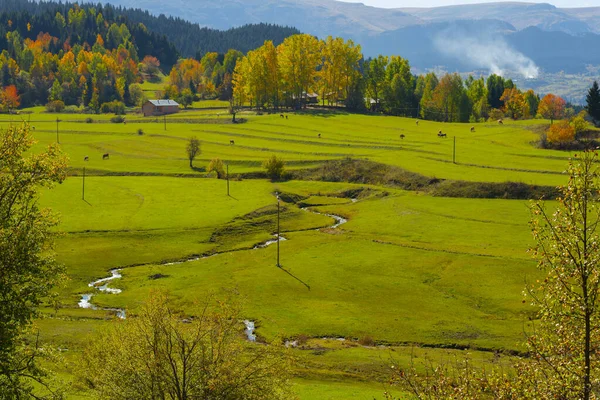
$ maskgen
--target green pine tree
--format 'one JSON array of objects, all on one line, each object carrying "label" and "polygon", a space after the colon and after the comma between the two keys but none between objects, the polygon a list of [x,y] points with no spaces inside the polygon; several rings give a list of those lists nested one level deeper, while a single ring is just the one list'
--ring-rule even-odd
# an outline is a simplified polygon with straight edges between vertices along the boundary
[{"label": "green pine tree", "polygon": [[593,84],[589,90],[586,98],[587,104],[586,109],[588,113],[593,120],[596,125],[600,125],[600,89],[596,80]]}]

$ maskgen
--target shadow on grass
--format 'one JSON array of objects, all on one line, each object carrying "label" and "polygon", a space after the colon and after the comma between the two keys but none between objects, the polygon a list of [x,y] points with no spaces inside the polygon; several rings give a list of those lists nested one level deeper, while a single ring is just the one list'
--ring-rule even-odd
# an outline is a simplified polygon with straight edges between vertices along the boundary
[{"label": "shadow on grass", "polygon": [[[316,108],[312,108],[302,109],[295,111],[295,114],[300,115],[308,115],[327,118],[330,118],[341,115],[349,115],[350,113],[344,109],[340,108]],[[294,116],[290,116],[291,119]]]},{"label": "shadow on grass", "polygon": [[309,285],[300,279],[287,270],[282,267],[284,266],[279,265],[278,268],[296,280],[306,287],[309,291],[311,290],[310,285]]}]

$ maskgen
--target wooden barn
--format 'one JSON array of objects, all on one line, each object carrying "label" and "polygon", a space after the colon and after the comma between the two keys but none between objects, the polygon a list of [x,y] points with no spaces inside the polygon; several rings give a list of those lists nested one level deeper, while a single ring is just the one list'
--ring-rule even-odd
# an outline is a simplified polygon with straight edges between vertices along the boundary
[{"label": "wooden barn", "polygon": [[179,112],[179,104],[173,100],[149,100],[143,104],[142,109],[144,116],[157,116],[176,113]]}]

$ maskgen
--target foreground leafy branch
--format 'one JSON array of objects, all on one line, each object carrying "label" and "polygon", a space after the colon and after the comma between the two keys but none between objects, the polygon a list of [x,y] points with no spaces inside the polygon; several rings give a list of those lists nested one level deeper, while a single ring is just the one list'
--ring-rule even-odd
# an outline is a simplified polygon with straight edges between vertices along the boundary
[{"label": "foreground leafy branch", "polygon": [[289,390],[290,365],[288,356],[277,346],[257,345],[244,342],[241,336],[239,308],[232,302],[219,303],[216,307],[205,306],[200,315],[189,317],[182,315],[171,308],[165,295],[161,292],[152,294],[138,315],[115,323],[85,350],[80,371],[83,386],[104,399],[247,399],[293,399]]},{"label": "foreground leafy branch", "polygon": [[33,396],[32,381],[41,383],[45,373],[36,362],[37,357],[49,351],[40,349],[36,341],[27,341],[25,335],[33,320],[38,314],[38,306],[50,295],[52,287],[63,278],[63,270],[51,255],[52,234],[50,229],[56,225],[56,218],[47,210],[39,209],[37,202],[37,192],[40,187],[50,187],[65,180],[66,160],[57,146],[51,145],[44,153],[28,155],[34,143],[27,124],[19,126],[10,126],[0,133],[0,398],[28,398]]}]

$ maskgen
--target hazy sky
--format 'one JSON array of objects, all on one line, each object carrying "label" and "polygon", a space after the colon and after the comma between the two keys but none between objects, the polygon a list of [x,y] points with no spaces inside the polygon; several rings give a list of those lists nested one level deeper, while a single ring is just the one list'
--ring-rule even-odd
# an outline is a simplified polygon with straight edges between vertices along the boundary
[{"label": "hazy sky", "polygon": [[[431,7],[451,5],[462,4],[466,4],[488,2],[498,2],[498,0],[445,0],[343,0],[341,1],[354,2],[358,2],[373,6],[389,8],[402,7]],[[553,0],[549,1],[537,0],[528,0],[522,2],[539,3],[549,3],[559,7],[585,7],[600,6],[600,0]]]}]

